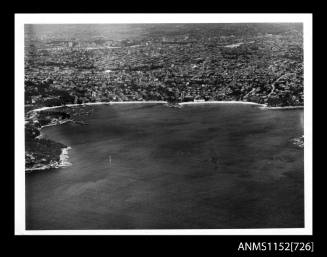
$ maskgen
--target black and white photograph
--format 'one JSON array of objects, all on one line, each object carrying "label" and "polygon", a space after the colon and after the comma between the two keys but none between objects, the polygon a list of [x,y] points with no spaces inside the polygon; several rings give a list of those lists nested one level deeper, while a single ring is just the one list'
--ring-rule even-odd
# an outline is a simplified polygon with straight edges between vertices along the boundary
[{"label": "black and white photograph", "polygon": [[312,33],[311,14],[48,14],[15,14],[15,119],[16,123],[15,172],[15,233],[27,235],[60,234],[150,234],[276,235],[291,234],[310,235],[312,231],[312,66]]}]

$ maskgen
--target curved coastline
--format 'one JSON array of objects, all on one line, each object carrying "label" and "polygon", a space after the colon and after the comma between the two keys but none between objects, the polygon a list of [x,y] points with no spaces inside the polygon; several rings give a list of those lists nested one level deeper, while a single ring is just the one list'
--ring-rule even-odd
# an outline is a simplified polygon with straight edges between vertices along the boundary
[{"label": "curved coastline", "polygon": [[64,107],[68,107],[85,106],[103,105],[122,104],[151,104],[151,103],[155,104],[160,103],[164,104],[169,103],[166,101],[122,101],[118,102],[95,102],[79,104],[68,104],[64,105],[47,107],[43,107],[35,109],[29,111],[29,113],[36,112],[38,112],[51,109],[55,109]]},{"label": "curved coastline", "polygon": [[263,106],[264,107],[259,107],[260,109],[275,110],[279,110],[284,109],[282,110],[295,109],[304,109],[304,106],[287,106],[277,107],[279,106],[275,107]]},{"label": "curved coastline", "polygon": [[[116,101],[114,102],[95,102],[79,104],[70,104],[55,106],[47,107],[43,107],[31,110],[28,113],[38,112],[51,109],[56,109],[66,107],[88,106],[103,105],[127,104],[168,104],[168,102],[166,101]],[[181,106],[188,105],[214,104],[237,104],[254,105],[259,106],[260,109],[278,110],[279,109],[300,109],[305,107],[303,106],[280,106],[272,107],[274,106],[269,106],[266,104],[262,104],[254,102],[240,101],[206,101],[202,102],[184,102],[176,103]]]},{"label": "curved coastline", "polygon": [[[192,105],[196,105],[219,104],[235,104],[254,105],[259,107],[259,109],[266,110],[276,110],[299,109],[303,109],[305,106],[295,106],[273,107],[267,106],[266,104],[262,104],[253,102],[239,101],[205,101],[203,102],[185,102],[177,103],[180,107]],[[31,113],[31,114],[43,111],[52,109],[56,109],[66,107],[89,106],[104,105],[127,104],[168,104],[168,101],[122,101],[118,102],[98,102],[78,104],[71,104],[56,106],[47,107],[43,107],[31,110],[27,113]],[[49,164],[41,165],[40,164],[35,167],[29,168],[25,168],[25,171],[28,172],[39,170],[45,170],[53,168],[57,168],[71,166],[72,164],[68,161],[69,157],[68,152],[71,148],[69,145],[68,147],[60,149],[62,150],[59,158],[59,162],[55,161],[50,162]],[[60,125],[71,121],[73,120],[69,119],[61,122],[52,123],[42,126],[40,130],[45,127]]]}]

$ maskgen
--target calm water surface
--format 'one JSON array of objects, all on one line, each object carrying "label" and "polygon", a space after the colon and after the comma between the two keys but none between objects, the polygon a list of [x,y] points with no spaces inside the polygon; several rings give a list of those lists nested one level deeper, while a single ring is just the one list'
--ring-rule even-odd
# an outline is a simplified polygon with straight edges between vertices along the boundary
[{"label": "calm water surface", "polygon": [[[129,104],[125,105],[96,106],[93,114],[86,118],[87,126],[69,123],[60,126],[44,128],[43,132],[47,137],[73,147],[69,152],[71,167],[26,174],[26,221],[27,229],[163,229],[196,228],[204,229],[217,228],[292,228],[304,226],[304,185],[303,150],[290,142],[292,138],[303,135],[303,110],[264,110],[248,105],[230,104],[186,106],[179,109],[157,104]],[[111,167],[107,160],[111,155]]]}]

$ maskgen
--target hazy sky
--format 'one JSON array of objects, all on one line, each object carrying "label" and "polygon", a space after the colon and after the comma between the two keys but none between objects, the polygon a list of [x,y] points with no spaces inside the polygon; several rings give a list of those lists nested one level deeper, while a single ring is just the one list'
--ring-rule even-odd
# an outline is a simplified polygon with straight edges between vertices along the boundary
[{"label": "hazy sky", "polygon": [[25,34],[27,38],[44,38],[69,39],[74,38],[82,40],[88,40],[97,37],[104,37],[108,40],[112,40],[131,39],[147,35],[158,36],[184,34],[195,32],[215,34],[244,34],[244,35],[256,33],[277,33],[284,32],[288,30],[294,30],[302,31],[302,24],[298,23],[288,24],[267,23],[247,24],[239,24],[235,23],[231,24],[192,24],[187,24],[41,24],[25,25]]}]

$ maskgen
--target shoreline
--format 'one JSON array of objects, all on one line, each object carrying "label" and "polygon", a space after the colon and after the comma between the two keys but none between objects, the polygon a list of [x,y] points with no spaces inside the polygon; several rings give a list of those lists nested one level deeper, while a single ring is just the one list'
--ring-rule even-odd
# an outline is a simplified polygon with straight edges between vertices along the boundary
[{"label": "shoreline", "polygon": [[[57,106],[43,107],[31,110],[28,113],[44,111],[45,110],[56,109],[66,107],[88,106],[103,105],[125,104],[168,104],[168,102],[166,101],[119,101],[115,102],[95,102],[80,104],[69,104]],[[181,106],[188,105],[210,104],[238,104],[255,105],[259,106],[260,109],[272,109],[270,110],[279,109],[297,109],[304,108],[304,106],[277,106],[275,107],[271,106],[267,106],[267,104],[262,104],[253,102],[241,101],[206,101],[202,102],[184,102],[176,103]]]},{"label": "shoreline", "polygon": [[266,106],[265,104],[256,103],[254,102],[238,101],[206,101],[202,102],[185,102],[177,103],[182,106],[185,105],[191,105],[208,104],[240,104],[251,105]]},{"label": "shoreline", "polygon": [[35,171],[45,170],[61,168],[67,167],[72,165],[68,160],[69,158],[68,151],[72,149],[72,148],[68,146],[69,147],[63,148],[61,149],[61,153],[59,157],[60,158],[59,161],[53,161],[48,164],[42,164],[44,165],[37,164],[37,166],[35,167],[29,168],[25,168],[25,172],[29,173]]},{"label": "shoreline", "polygon": [[68,153],[72,148],[69,146],[65,148],[62,148],[62,151],[60,155],[60,159],[58,168],[61,167],[67,167],[72,165],[73,164],[68,161],[69,157]]},{"label": "shoreline", "polygon": [[53,122],[46,125],[41,126],[40,129],[40,130],[46,127],[48,127],[60,125],[70,122],[74,122],[73,121],[72,119],[68,119],[66,120],[59,121],[57,122]]},{"label": "shoreline", "polygon": [[31,110],[28,112],[38,112],[51,109],[54,109],[66,107],[85,106],[102,105],[121,104],[155,104],[160,103],[164,104],[169,103],[166,101],[122,101],[118,102],[95,102],[80,104],[69,104],[57,106],[43,107]]},{"label": "shoreline", "polygon": [[261,109],[276,110],[285,109],[283,110],[292,109],[304,109],[304,106],[289,106],[277,107],[279,106],[275,107],[264,106],[262,107],[258,107]]}]

